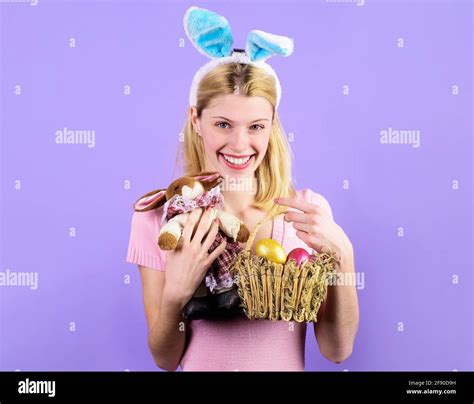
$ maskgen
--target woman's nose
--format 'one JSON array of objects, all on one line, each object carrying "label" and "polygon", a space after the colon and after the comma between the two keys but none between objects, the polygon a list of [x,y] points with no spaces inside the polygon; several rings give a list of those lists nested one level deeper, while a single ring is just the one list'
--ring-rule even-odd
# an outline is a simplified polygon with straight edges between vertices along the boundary
[{"label": "woman's nose", "polygon": [[241,151],[243,152],[248,149],[249,137],[245,127],[240,127],[235,130],[232,137],[231,144],[232,148],[236,151],[235,152]]}]

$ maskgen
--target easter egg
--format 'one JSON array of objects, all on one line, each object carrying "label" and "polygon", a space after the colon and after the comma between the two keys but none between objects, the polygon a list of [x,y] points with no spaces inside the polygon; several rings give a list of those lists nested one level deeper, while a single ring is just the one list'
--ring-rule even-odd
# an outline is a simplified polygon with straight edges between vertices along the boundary
[{"label": "easter egg", "polygon": [[262,239],[256,242],[256,253],[258,256],[262,256],[275,263],[280,264],[284,264],[287,258],[284,250],[282,246],[277,242],[272,239]]},{"label": "easter egg", "polygon": [[295,248],[289,253],[287,257],[287,262],[291,259],[295,260],[296,261],[296,265],[299,266],[308,260],[309,260],[311,255],[304,249],[302,248]]}]

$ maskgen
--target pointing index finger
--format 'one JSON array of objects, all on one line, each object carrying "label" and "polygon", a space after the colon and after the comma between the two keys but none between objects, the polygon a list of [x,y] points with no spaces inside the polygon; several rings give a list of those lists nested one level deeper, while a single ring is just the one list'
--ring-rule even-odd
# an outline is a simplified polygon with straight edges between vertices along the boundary
[{"label": "pointing index finger", "polygon": [[275,199],[274,202],[280,205],[282,205],[294,208],[307,213],[314,212],[314,207],[312,204],[297,198],[289,198],[281,197]]}]

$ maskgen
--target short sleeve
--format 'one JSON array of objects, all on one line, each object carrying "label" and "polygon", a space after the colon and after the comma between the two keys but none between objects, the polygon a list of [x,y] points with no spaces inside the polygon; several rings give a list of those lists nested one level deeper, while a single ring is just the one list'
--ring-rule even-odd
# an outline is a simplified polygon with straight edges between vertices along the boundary
[{"label": "short sleeve", "polygon": [[144,266],[161,271],[165,271],[166,258],[165,254],[160,248],[157,243],[160,229],[160,215],[163,209],[156,209],[144,212],[134,212],[132,217],[130,235],[126,262]]},{"label": "short sleeve", "polygon": [[311,190],[311,189],[307,188],[302,191],[303,198],[304,200],[320,207],[326,211],[333,220],[334,220],[334,218],[332,210],[330,205],[327,199],[322,195]]}]

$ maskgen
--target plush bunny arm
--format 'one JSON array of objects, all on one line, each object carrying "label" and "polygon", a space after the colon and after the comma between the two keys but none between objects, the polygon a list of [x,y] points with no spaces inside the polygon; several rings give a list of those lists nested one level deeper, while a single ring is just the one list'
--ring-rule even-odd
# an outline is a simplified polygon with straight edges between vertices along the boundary
[{"label": "plush bunny arm", "polygon": [[216,209],[213,209],[220,221],[220,228],[227,236],[232,237],[235,242],[241,226],[241,221],[233,215],[229,213]]},{"label": "plush bunny arm", "polygon": [[[190,214],[190,211],[185,213],[179,214],[175,216],[168,221],[166,223],[160,230],[160,236],[166,233],[173,236],[175,240],[179,240],[182,234],[182,232]],[[200,208],[200,213],[197,222],[198,224],[201,219],[205,209]],[[211,219],[214,219],[216,216],[216,209],[211,209]]]},{"label": "plush bunny arm", "polygon": [[180,236],[181,238],[182,231],[189,215],[189,213],[184,213],[177,215],[172,218],[161,228],[160,235],[166,232],[171,234],[176,237],[179,241]]}]

